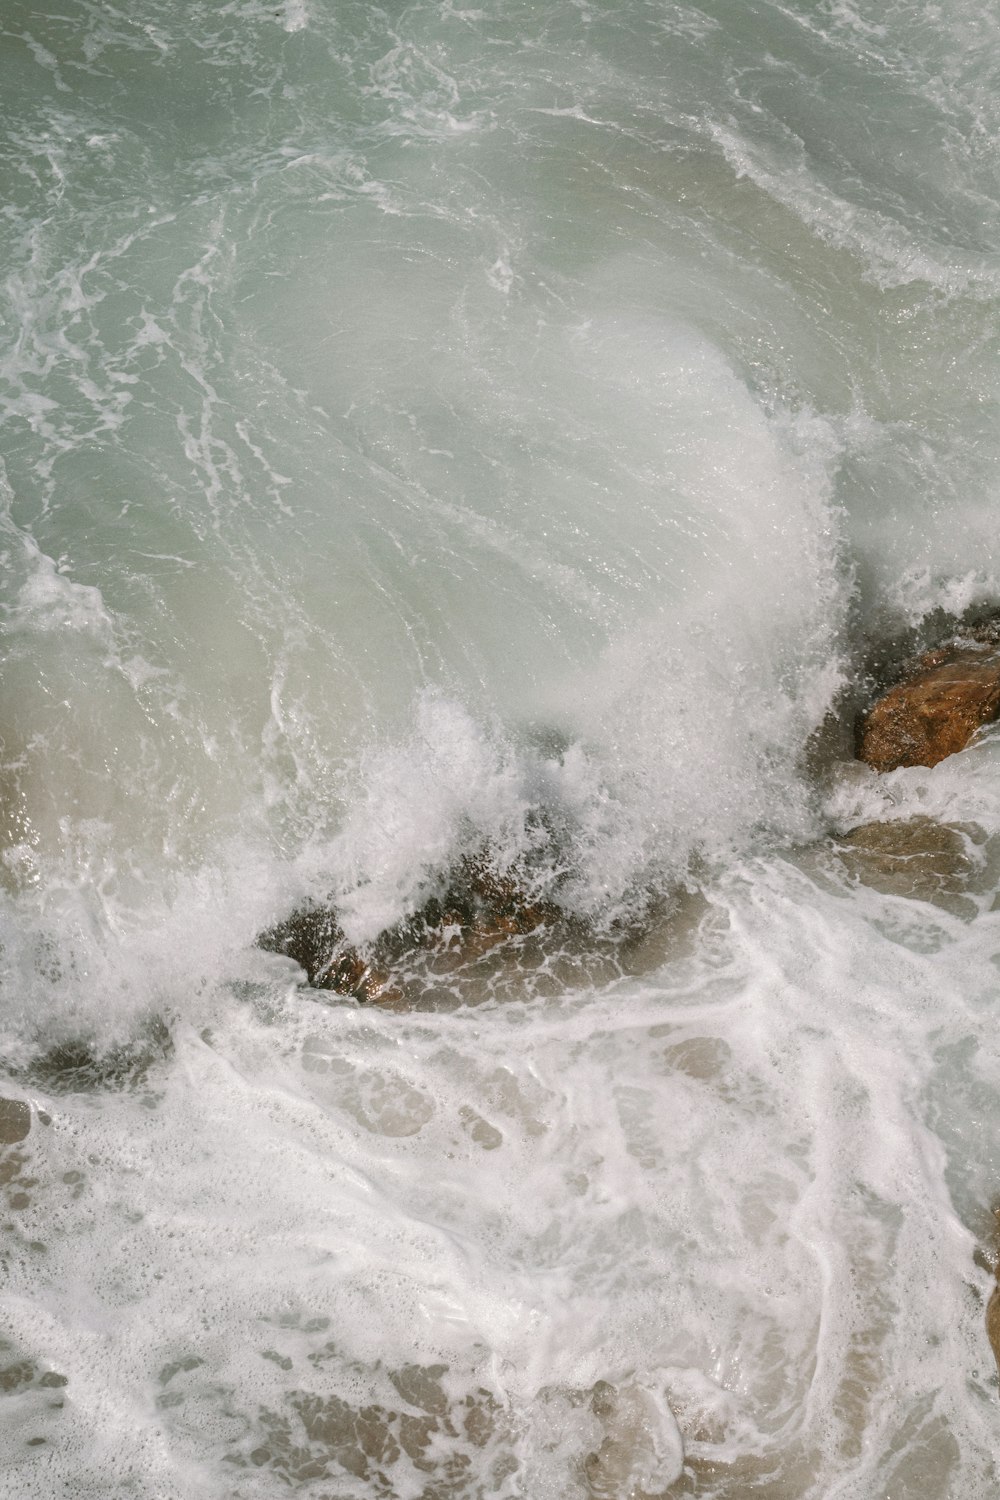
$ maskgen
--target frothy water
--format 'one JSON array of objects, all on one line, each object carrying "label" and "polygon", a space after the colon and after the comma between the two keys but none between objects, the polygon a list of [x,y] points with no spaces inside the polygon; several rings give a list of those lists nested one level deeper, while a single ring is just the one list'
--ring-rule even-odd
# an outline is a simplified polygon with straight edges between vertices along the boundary
[{"label": "frothy water", "polygon": [[[992,1022],[1000,944],[1000,735],[934,767],[875,775],[851,760],[851,716],[885,662],[973,610],[996,606],[998,23],[981,7],[865,4],[415,3],[69,3],[50,16],[11,0],[0,37],[3,94],[0,817],[1,1096],[31,1106],[30,1131],[4,1116],[0,1463],[11,1494],[243,1500],[283,1493],[364,1500],[641,1500],[657,1496],[973,1500],[996,1492],[997,1378],[983,1326],[999,1175],[1000,1077]],[[362,945],[441,894],[458,863],[484,849],[564,914],[563,925],[462,962],[427,959],[416,1010],[327,1003],[254,938],[304,900],[334,901],[347,939]],[[916,865],[887,857],[895,825],[937,828]]]}]

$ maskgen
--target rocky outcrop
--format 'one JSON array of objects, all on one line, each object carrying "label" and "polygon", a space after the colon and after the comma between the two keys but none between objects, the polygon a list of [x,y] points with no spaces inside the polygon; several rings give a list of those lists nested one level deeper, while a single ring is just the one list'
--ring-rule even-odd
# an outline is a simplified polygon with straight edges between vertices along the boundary
[{"label": "rocky outcrop", "polygon": [[412,955],[420,952],[452,957],[455,962],[471,961],[510,939],[526,935],[560,918],[557,907],[532,896],[528,882],[512,870],[497,870],[486,851],[460,861],[443,895],[431,899],[406,920],[383,933],[364,952],[348,943],[333,908],[309,902],[257,938],[258,947],[290,957],[304,970],[310,986],[348,996],[360,1002],[397,1003],[403,997],[393,972]]},{"label": "rocky outcrop", "polygon": [[365,1002],[377,999],[389,988],[388,975],[363,958],[359,951],[348,944],[333,909],[310,903],[293,912],[288,918],[258,936],[258,947],[289,957],[305,971],[308,984],[314,988],[328,990]]},{"label": "rocky outcrop", "polygon": [[433,946],[454,946],[466,952],[483,952],[508,938],[525,935],[558,920],[561,913],[552,904],[533,898],[527,878],[515,870],[497,871],[485,852],[477,856],[462,858],[443,897],[430,901],[396,933],[405,944],[419,942]]},{"label": "rocky outcrop", "polygon": [[995,624],[959,637],[917,658],[899,682],[880,697],[865,716],[861,728],[859,757],[876,771],[885,772],[908,766],[933,766],[966,747],[978,729],[1000,717],[1000,646],[996,639]]},{"label": "rocky outcrop", "polygon": [[[8,1075],[21,1084],[53,1094],[75,1094],[116,1089],[137,1089],[144,1086],[150,1073],[173,1054],[174,1044],[170,1027],[163,1017],[151,1016],[140,1024],[131,1038],[103,1050],[94,1038],[70,1036],[53,1043],[21,1064],[7,1066]],[[45,1112],[16,1099],[0,1098],[0,1145],[13,1143],[27,1137],[33,1118],[45,1125],[51,1124],[51,1118]]]}]

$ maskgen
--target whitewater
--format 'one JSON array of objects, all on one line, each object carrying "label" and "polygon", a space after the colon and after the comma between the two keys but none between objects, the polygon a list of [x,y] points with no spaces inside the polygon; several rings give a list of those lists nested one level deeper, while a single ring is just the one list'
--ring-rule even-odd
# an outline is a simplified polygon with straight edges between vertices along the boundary
[{"label": "whitewater", "polygon": [[[876,774],[853,758],[855,715],[906,655],[1000,604],[1000,17],[970,0],[385,0],[61,0],[2,0],[0,51],[0,1485],[14,1500],[673,1500],[986,1500],[998,1492],[1000,1388],[984,1325],[1000,1200],[1000,728],[936,766]],[[563,925],[446,962],[418,961],[402,1003],[366,1004],[309,988],[295,963],[256,942],[308,901],[334,906],[347,940],[361,947],[416,912],[483,850],[562,912]],[[931,881],[891,879],[843,842],[861,824],[947,825],[958,853]]]}]

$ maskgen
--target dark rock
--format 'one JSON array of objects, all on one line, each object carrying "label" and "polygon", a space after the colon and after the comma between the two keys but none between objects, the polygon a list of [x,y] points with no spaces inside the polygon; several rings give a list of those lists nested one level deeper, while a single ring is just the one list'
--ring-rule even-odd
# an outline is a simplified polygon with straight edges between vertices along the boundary
[{"label": "dark rock", "polygon": [[975,1257],[977,1264],[994,1272],[994,1286],[986,1307],[985,1325],[988,1338],[1000,1373],[1000,1205],[994,1204],[991,1211],[991,1219],[990,1232],[987,1237],[990,1243],[985,1253],[977,1251]]},{"label": "dark rock", "polygon": [[[173,1040],[166,1022],[157,1016],[147,1023],[139,1037],[102,1052],[92,1039],[72,1038],[55,1044],[33,1059],[23,1068],[10,1071],[51,1093],[77,1093],[112,1088],[135,1088],[143,1085],[151,1068],[173,1053]],[[41,1115],[44,1124],[48,1119]]]},{"label": "dark rock", "polygon": [[[508,1493],[503,1479],[518,1467],[504,1451],[489,1460],[481,1451],[492,1443],[509,1449],[510,1436],[502,1407],[488,1391],[480,1389],[452,1401],[439,1381],[445,1367],[409,1368],[388,1374],[401,1399],[390,1406],[373,1403],[358,1406],[335,1394],[296,1390],[287,1394],[279,1411],[261,1407],[257,1421],[225,1460],[239,1470],[269,1468],[276,1483],[296,1492],[325,1481],[323,1493],[344,1493],[344,1473],[365,1484],[364,1493],[399,1493],[389,1476],[401,1460],[422,1476],[421,1495],[444,1498],[472,1493]],[[272,1485],[268,1493],[284,1493]]]},{"label": "dark rock", "polygon": [[37,1374],[36,1367],[25,1359],[3,1366],[0,1370],[0,1391],[10,1393],[31,1385]]},{"label": "dark rock", "polygon": [[21,1101],[0,1097],[0,1145],[8,1145],[17,1144],[28,1136],[31,1125],[31,1110],[29,1105]]},{"label": "dark rock", "polygon": [[1000,1286],[995,1286],[988,1302],[986,1313],[986,1332],[1000,1373]]},{"label": "dark rock", "polygon": [[345,936],[333,904],[307,903],[257,937],[257,946],[292,958],[303,970],[310,987],[385,1007],[439,1011],[487,1000],[554,995],[582,985],[599,985],[659,967],[669,954],[689,948],[709,907],[702,897],[682,892],[658,895],[651,891],[629,916],[603,925],[566,912],[552,900],[551,845],[544,846],[545,870],[536,872],[530,859],[504,867],[486,846],[458,861],[438,892],[407,917],[364,945],[352,946]]},{"label": "dark rock", "polygon": [[500,872],[492,867],[485,853],[475,857],[466,857],[460,862],[444,895],[431,901],[393,933],[386,934],[386,944],[390,952],[402,942],[403,949],[415,946],[452,949],[463,959],[471,959],[487,952],[494,946],[514,937],[525,936],[560,919],[561,913],[554,905],[532,897],[528,882],[511,870]]},{"label": "dark rock", "polygon": [[292,913],[288,918],[260,935],[256,943],[263,949],[290,957],[305,971],[308,983],[314,988],[328,990],[365,1002],[377,999],[389,990],[388,975],[373,966],[354,948],[349,945],[332,910],[315,904],[308,904]]},{"label": "dark rock", "polygon": [[995,622],[990,622],[920,656],[908,669],[902,680],[880,697],[866,715],[861,730],[859,757],[877,771],[884,772],[907,766],[933,766],[966,747],[978,729],[1000,717],[1000,648],[997,644]]},{"label": "dark rock", "polygon": [[432,953],[462,962],[473,961],[504,941],[527,935],[559,918],[558,908],[531,895],[529,884],[511,870],[497,871],[486,852],[461,860],[443,894],[432,898],[407,919],[383,933],[364,952],[348,943],[333,908],[308,902],[257,938],[258,947],[290,957],[304,970],[310,987],[334,992],[365,1002],[393,1005],[403,999],[399,988],[390,981],[392,970],[416,953]]},{"label": "dark rock", "polygon": [[321,987],[336,968],[338,958],[346,948],[346,941],[333,911],[315,904],[309,904],[298,909],[287,918],[258,936],[256,945],[265,950],[288,956],[304,970],[310,985]]}]

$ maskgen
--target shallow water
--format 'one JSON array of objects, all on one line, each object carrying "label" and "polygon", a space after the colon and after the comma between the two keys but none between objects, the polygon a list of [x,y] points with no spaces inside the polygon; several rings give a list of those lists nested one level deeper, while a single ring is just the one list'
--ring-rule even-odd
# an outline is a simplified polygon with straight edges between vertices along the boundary
[{"label": "shallow water", "polygon": [[[1,1145],[0,1459],[11,1494],[41,1497],[632,1500],[650,1496],[976,1500],[996,1492],[997,1376],[983,1326],[1000,1177],[1000,1069],[992,1024],[1000,946],[1000,735],[938,765],[879,777],[851,761],[851,719],[873,672],[968,611],[1000,604],[996,531],[998,23],[978,6],[900,4],[426,3],[70,1],[51,16],[9,0],[0,19],[2,103],[0,891],[0,1095],[32,1106],[29,1134]],[[349,941],[364,944],[441,892],[458,861],[486,845],[566,914],[558,933],[524,936],[464,964],[432,956],[411,978],[416,1009],[328,1004],[253,939],[305,898],[334,899]],[[916,819],[948,825],[915,870],[855,827]]]}]

